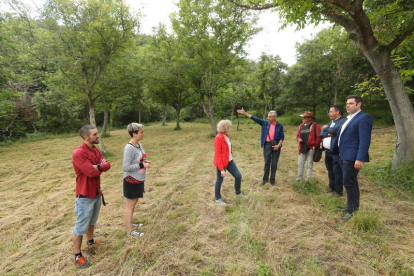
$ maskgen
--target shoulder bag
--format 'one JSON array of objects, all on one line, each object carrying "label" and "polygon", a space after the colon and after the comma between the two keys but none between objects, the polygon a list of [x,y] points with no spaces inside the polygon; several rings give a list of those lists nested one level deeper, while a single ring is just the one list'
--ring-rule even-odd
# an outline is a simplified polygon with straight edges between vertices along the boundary
[{"label": "shoulder bag", "polygon": [[[317,147],[315,146],[313,158],[314,163],[315,162],[319,162],[321,159],[322,155],[322,151],[323,151],[321,147],[320,148],[320,144],[319,143]],[[314,124],[315,128],[314,132],[315,142],[316,140],[316,127]]]}]

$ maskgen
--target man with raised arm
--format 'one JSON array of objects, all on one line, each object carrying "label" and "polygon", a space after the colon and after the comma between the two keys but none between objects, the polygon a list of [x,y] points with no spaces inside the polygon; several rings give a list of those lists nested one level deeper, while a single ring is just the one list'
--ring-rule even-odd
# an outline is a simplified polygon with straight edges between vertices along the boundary
[{"label": "man with raised arm", "polygon": [[283,125],[277,121],[277,115],[276,111],[269,111],[268,116],[268,120],[263,120],[256,117],[248,113],[242,108],[242,109],[236,111],[240,114],[242,114],[251,119],[260,125],[261,125],[261,146],[263,149],[264,163],[265,161],[264,169],[263,182],[258,186],[263,186],[269,182],[269,172],[270,174],[270,184],[274,186],[276,185],[276,176],[277,166],[281,151],[282,146],[284,139],[284,134]]}]

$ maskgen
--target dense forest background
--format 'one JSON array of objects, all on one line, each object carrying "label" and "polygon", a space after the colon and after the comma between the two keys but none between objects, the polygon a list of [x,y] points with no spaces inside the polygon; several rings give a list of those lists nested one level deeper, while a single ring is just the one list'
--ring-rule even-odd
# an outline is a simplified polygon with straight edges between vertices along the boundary
[{"label": "dense forest background", "polygon": [[[36,11],[15,0],[3,2],[0,14],[0,141],[11,140],[48,133],[74,132],[83,124],[89,123],[101,126],[104,136],[108,127],[121,127],[133,121],[146,123],[176,121],[176,129],[180,129],[180,122],[191,121],[208,122],[216,133],[216,120],[224,118],[233,119],[237,117],[235,110],[242,107],[257,116],[264,117],[269,110],[276,110],[286,124],[298,124],[301,118],[297,115],[306,111],[313,111],[323,124],[327,119],[326,112],[331,104],[344,104],[346,96],[350,94],[362,95],[365,101],[364,110],[373,115],[375,124],[390,125],[395,122],[379,78],[362,52],[349,37],[343,28],[337,26],[321,31],[312,39],[296,45],[297,63],[289,67],[280,57],[263,53],[258,61],[246,59],[245,48],[253,34],[261,31],[255,24],[260,14],[224,1],[204,0],[197,1],[179,0],[179,12],[170,16],[174,32],[168,32],[163,25],[158,26],[151,35],[140,34],[140,16],[133,13],[123,1],[108,1],[88,0],[76,1],[48,0]],[[393,51],[391,57],[398,69],[412,105],[414,84],[414,38],[412,33]],[[380,37],[386,41],[390,33],[382,32]]]}]

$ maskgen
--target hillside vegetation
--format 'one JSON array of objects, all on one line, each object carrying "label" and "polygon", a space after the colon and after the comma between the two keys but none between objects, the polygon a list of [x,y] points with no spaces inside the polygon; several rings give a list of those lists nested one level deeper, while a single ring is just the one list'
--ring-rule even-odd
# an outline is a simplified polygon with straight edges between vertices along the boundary
[{"label": "hillside vegetation", "polygon": [[[347,223],[340,220],[341,214],[336,211],[337,206],[343,206],[346,198],[328,198],[323,192],[328,181],[324,163],[315,163],[313,179],[307,184],[294,182],[297,170],[297,145],[294,138],[297,127],[286,127],[286,137],[279,164],[276,187],[268,186],[259,189],[263,167],[262,150],[259,144],[260,127],[256,125],[241,125],[238,132],[234,126],[230,134],[234,147],[234,159],[243,175],[242,192],[250,197],[246,200],[234,199],[233,177],[225,177],[222,190],[223,199],[230,204],[224,208],[214,204],[215,169],[212,164],[213,156],[213,138],[209,135],[210,126],[206,124],[183,123],[181,131],[173,131],[173,124],[166,127],[155,125],[146,127],[143,144],[154,166],[148,172],[145,197],[137,203],[135,221],[144,223],[142,239],[126,236],[123,224],[124,200],[122,196],[122,151],[129,138],[126,130],[112,131],[110,137],[104,139],[106,147],[112,153],[108,158],[112,165],[111,170],[101,176],[107,207],[102,207],[95,233],[97,239],[107,242],[106,246],[87,248],[83,243],[83,253],[93,265],[89,269],[78,271],[72,263],[73,258],[71,232],[74,225],[75,177],[71,161],[71,153],[81,142],[81,137],[59,138],[0,147],[0,269],[0,275],[356,275],[414,275],[414,198],[391,188],[384,188],[370,181],[362,171],[360,175],[361,195],[361,211]],[[377,128],[373,129],[373,140],[370,152],[372,163],[384,162],[392,158],[394,142],[396,138],[395,128]]]}]

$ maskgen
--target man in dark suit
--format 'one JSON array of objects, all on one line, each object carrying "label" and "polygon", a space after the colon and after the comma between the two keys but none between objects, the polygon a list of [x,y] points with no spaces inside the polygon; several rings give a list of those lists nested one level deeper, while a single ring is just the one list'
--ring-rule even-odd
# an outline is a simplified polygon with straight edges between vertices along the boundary
[{"label": "man in dark suit", "polygon": [[346,108],[347,112],[349,115],[342,126],[338,139],[338,143],[340,158],[340,163],[343,174],[343,183],[346,188],[347,198],[347,208],[342,210],[346,212],[342,220],[349,220],[359,208],[360,198],[360,194],[357,177],[359,170],[362,169],[365,162],[369,162],[369,156],[368,152],[371,140],[371,135],[373,120],[371,116],[361,111],[362,103],[362,98],[359,96],[351,95],[347,97]]},{"label": "man in dark suit", "polygon": [[325,164],[328,172],[329,184],[329,189],[325,192],[331,193],[331,197],[339,197],[343,195],[343,183],[342,170],[339,163],[339,151],[334,151],[334,145],[338,143],[339,132],[343,124],[347,119],[343,117],[343,107],[339,105],[334,105],[330,107],[328,115],[332,121],[328,124],[323,126],[323,130],[320,132],[319,136],[323,138],[322,144],[325,151]]}]

